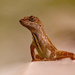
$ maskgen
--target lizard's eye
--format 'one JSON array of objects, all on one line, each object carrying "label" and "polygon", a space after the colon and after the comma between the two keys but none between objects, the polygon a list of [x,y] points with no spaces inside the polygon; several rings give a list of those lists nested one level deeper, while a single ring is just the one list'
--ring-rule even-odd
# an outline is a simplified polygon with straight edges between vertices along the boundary
[{"label": "lizard's eye", "polygon": [[34,19],[32,16],[29,18],[29,21],[32,21],[33,23]]}]

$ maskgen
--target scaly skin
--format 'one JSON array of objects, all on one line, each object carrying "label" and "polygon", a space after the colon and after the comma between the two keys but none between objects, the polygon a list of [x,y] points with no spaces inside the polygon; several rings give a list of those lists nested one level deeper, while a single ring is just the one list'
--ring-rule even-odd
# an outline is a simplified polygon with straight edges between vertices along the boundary
[{"label": "scaly skin", "polygon": [[[61,51],[57,50],[57,49],[52,43],[49,39],[47,35],[44,30],[42,22],[39,20],[40,19],[34,16],[27,16],[29,17],[24,17],[24,18],[20,20],[20,23],[25,27],[29,29],[33,37],[33,40],[30,47],[31,51],[32,61],[52,61],[59,60],[65,58],[72,58],[70,59],[75,60],[75,55],[73,53],[65,51]],[[35,54],[35,50],[34,52],[35,48],[37,50],[38,54]]]}]

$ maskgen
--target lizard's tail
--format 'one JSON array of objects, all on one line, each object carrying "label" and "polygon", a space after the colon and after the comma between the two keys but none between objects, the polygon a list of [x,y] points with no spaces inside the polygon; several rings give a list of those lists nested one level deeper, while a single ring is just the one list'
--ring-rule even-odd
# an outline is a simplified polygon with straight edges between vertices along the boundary
[{"label": "lizard's tail", "polygon": [[57,60],[65,58],[72,58],[70,59],[75,60],[75,54],[70,52],[64,51],[57,51],[56,54],[56,58]]}]

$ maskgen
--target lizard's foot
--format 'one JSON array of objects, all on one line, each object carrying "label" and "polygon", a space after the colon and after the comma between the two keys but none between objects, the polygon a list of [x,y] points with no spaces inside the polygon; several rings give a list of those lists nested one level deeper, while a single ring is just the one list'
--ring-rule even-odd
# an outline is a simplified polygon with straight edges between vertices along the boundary
[{"label": "lizard's foot", "polygon": [[32,60],[32,62],[37,61],[44,61],[41,59],[36,59]]},{"label": "lizard's foot", "polygon": [[37,53],[35,56],[36,59],[32,61],[55,61],[57,59],[51,58],[53,59],[47,58],[41,58]]},{"label": "lizard's foot", "polygon": [[31,60],[34,61],[43,61],[43,57],[42,59],[37,53],[35,56],[35,59]]},{"label": "lizard's foot", "polygon": [[44,58],[44,59],[41,60],[43,61],[56,61],[56,59],[48,59]]},{"label": "lizard's foot", "polygon": [[32,60],[32,62],[37,61],[56,61],[58,59],[50,59],[45,58],[41,59],[38,59]]},{"label": "lizard's foot", "polygon": [[37,53],[35,56],[36,59],[44,59],[42,58],[41,58]]}]

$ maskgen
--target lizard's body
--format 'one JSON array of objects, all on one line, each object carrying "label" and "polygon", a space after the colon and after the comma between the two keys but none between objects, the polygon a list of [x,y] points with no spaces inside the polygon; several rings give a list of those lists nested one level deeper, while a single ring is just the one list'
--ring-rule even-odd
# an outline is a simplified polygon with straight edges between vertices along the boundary
[{"label": "lizard's body", "polygon": [[[55,46],[53,45],[44,31],[43,26],[41,22],[38,18],[33,16],[28,16],[30,17],[24,17],[24,19],[22,19],[21,18],[20,23],[31,31],[33,38],[33,40],[30,47],[31,51],[32,60],[36,61],[39,60],[56,60],[64,58],[68,58],[68,57],[72,59],[75,59],[75,55],[72,53],[64,51],[61,51],[57,50]],[[38,53],[38,55],[36,55],[34,49],[35,49],[35,47]]]}]

